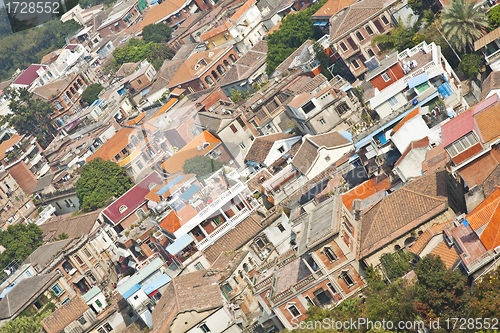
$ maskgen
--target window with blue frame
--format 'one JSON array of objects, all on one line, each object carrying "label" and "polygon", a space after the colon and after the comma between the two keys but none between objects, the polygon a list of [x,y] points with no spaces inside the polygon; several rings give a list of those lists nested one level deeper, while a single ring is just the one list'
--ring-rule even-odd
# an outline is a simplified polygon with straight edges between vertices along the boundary
[{"label": "window with blue frame", "polygon": [[58,285],[60,284],[55,284],[57,285],[54,285],[51,289],[57,297],[59,295],[63,292],[63,289]]}]

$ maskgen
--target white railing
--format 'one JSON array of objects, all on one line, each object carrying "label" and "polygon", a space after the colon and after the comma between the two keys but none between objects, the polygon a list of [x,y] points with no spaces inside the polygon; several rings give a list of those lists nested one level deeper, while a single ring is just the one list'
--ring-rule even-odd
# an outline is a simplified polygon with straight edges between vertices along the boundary
[{"label": "white railing", "polygon": [[147,265],[153,260],[156,258],[160,258],[160,254],[157,252],[154,253],[146,259],[141,262],[137,265],[136,270],[139,270],[143,268]]},{"label": "white railing", "polygon": [[202,219],[203,219],[209,215],[213,210],[215,208],[223,202],[226,198],[230,197],[236,193],[237,193],[245,186],[240,182],[238,182],[227,191],[222,194],[216,199],[206,207],[201,210],[198,214]]}]

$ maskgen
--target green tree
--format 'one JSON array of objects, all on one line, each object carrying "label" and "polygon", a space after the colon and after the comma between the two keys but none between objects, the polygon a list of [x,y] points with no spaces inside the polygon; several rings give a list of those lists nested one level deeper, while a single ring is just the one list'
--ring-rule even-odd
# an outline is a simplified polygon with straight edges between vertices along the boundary
[{"label": "green tree", "polygon": [[32,223],[27,225],[21,224],[11,225],[4,231],[0,231],[0,243],[6,250],[0,256],[0,265],[3,267],[7,266],[11,261],[16,259],[22,262],[37,248],[43,243],[43,232],[36,224]]},{"label": "green tree", "polygon": [[414,47],[419,41],[414,40],[415,35],[416,35],[420,28],[420,19],[413,25],[405,24],[400,17],[398,26],[390,31],[388,34],[381,34],[374,37],[371,41],[372,45],[378,45],[381,52],[396,49],[394,50],[402,51],[408,48]]},{"label": "green tree", "polygon": [[474,50],[474,42],[483,35],[483,31],[488,28],[488,21],[485,12],[481,7],[475,8],[476,2],[471,0],[453,0],[450,5],[445,7],[442,16],[442,21],[443,33],[453,47],[454,47],[460,52],[466,52],[467,49]]},{"label": "green tree", "polygon": [[21,333],[19,332],[28,333],[38,333],[42,329],[41,320],[44,318],[41,316],[18,316],[13,320],[7,321],[4,326],[0,327],[0,333]]},{"label": "green tree", "polygon": [[106,202],[112,197],[118,198],[133,186],[131,179],[126,173],[124,169],[120,168],[117,164],[111,161],[105,161],[101,158],[97,158],[92,160],[81,169],[81,177],[76,184],[76,194],[80,203],[80,207],[85,213],[105,206]]},{"label": "green tree", "polygon": [[415,272],[418,279],[416,286],[416,308],[420,313],[424,319],[431,318],[435,316],[439,317],[443,319],[455,317],[464,317],[467,313],[467,307],[470,297],[465,279],[459,272],[447,270],[445,265],[442,261],[439,256],[431,255],[426,255],[415,267]]},{"label": "green tree", "polygon": [[384,272],[389,279],[391,280],[395,278],[401,277],[407,273],[411,270],[410,262],[412,258],[411,253],[402,251],[398,251],[394,253],[387,253],[383,255],[380,259]]},{"label": "green tree", "polygon": [[85,90],[82,94],[81,98],[85,103],[90,104],[94,102],[98,97],[99,93],[104,89],[100,83],[91,83]]},{"label": "green tree", "polygon": [[299,47],[305,42],[310,39],[318,39],[322,36],[320,29],[314,25],[314,21],[310,18],[327,0],[322,0],[305,10],[289,14],[283,19],[279,29],[275,31],[267,37],[268,52],[266,59],[266,72],[269,76],[275,69],[278,66]]},{"label": "green tree", "polygon": [[315,54],[316,59],[318,60],[322,68],[322,73],[328,80],[332,80],[332,76],[328,68],[330,67],[331,61],[330,63],[330,58],[326,50],[317,42],[313,44],[313,50]]},{"label": "green tree", "polygon": [[140,61],[146,59],[158,70],[162,65],[164,60],[171,59],[176,54],[169,46],[163,43],[152,43],[154,42],[147,43],[143,40],[132,38],[126,46],[115,49],[113,53],[114,58],[114,62],[117,66],[121,66],[124,63],[131,63]]},{"label": "green tree", "polygon": [[476,318],[500,318],[500,297],[498,297],[498,292],[500,289],[500,267],[495,270],[495,271],[485,274],[482,279],[474,284],[473,294],[469,304],[469,313],[467,317]]},{"label": "green tree", "polygon": [[152,24],[148,25],[143,28],[142,33],[143,40],[147,43],[151,42],[156,43],[164,43],[168,40],[174,30],[168,25],[164,23],[158,23],[156,24]]},{"label": "green tree", "polygon": [[5,124],[7,123],[15,129],[20,134],[35,135],[39,143],[42,147],[46,147],[50,142],[51,134],[55,131],[51,117],[55,110],[52,105],[40,99],[33,99],[33,94],[24,89],[17,89],[7,88],[6,93],[11,97],[9,107],[12,113],[0,117],[0,123]]},{"label": "green tree", "polygon": [[197,178],[201,180],[210,176],[213,172],[218,170],[223,167],[225,163],[215,160],[214,160],[207,156],[201,155],[189,159],[185,161],[183,166],[183,170],[185,174],[196,174]]},{"label": "green tree", "polygon": [[232,89],[230,93],[230,99],[234,102],[232,103],[237,103],[243,100],[247,100],[249,98],[250,94],[251,93],[247,90],[242,91],[238,89]]},{"label": "green tree", "polygon": [[496,7],[491,8],[488,13],[488,20],[490,29],[494,30],[500,26],[500,7],[498,6],[494,6]]},{"label": "green tree", "polygon": [[18,69],[22,70],[34,63],[40,63],[42,57],[51,52],[64,46],[66,42],[64,39],[82,27],[72,19],[64,23],[59,20],[52,20],[39,27],[23,31],[0,38],[0,81],[6,80]]},{"label": "green tree", "polygon": [[471,54],[466,54],[461,57],[461,61],[458,67],[458,71],[466,76],[470,79],[471,79],[478,76],[479,70],[482,66],[484,58],[480,55],[475,53]]}]

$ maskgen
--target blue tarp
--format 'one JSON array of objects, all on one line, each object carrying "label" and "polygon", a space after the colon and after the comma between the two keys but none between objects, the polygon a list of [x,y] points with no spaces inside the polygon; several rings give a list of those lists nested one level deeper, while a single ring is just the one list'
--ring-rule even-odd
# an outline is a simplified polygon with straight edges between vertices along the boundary
[{"label": "blue tarp", "polygon": [[376,136],[380,141],[382,145],[386,144],[388,142],[383,132],[379,132]]},{"label": "blue tarp", "polygon": [[160,190],[155,194],[161,195],[168,191],[171,188],[185,177],[183,175],[179,175],[174,178],[174,179],[169,182]]},{"label": "blue tarp", "polygon": [[351,142],[353,142],[352,138],[352,134],[347,131],[344,132],[340,134],[342,135],[342,136]]},{"label": "blue tarp", "polygon": [[150,294],[162,287],[171,281],[171,278],[166,274],[164,274],[159,277],[151,282],[143,286],[142,288],[145,293],[149,295]]},{"label": "blue tarp", "polygon": [[438,88],[439,93],[441,94],[443,99],[447,98],[448,97],[453,94],[453,92],[449,83],[447,81],[440,86]]},{"label": "blue tarp", "polygon": [[186,201],[187,201],[192,198],[194,194],[195,194],[201,189],[198,185],[194,184],[193,184],[179,197],[182,199]]},{"label": "blue tarp", "polygon": [[359,158],[358,154],[356,154],[350,157],[348,162],[350,163],[356,160],[356,159],[360,159]]},{"label": "blue tarp", "polygon": [[469,224],[469,222],[465,219],[464,218],[462,222],[464,226],[470,225]]},{"label": "blue tarp", "polygon": [[424,73],[410,79],[408,82],[408,86],[410,89],[423,83],[427,81],[428,81],[428,77],[426,73]]},{"label": "blue tarp", "polygon": [[136,284],[128,290],[123,294],[122,295],[123,298],[126,299],[129,297],[141,288],[139,284]]},{"label": "blue tarp", "polygon": [[317,26],[324,26],[328,24],[328,21],[323,21],[321,22],[315,22],[314,25]]},{"label": "blue tarp", "polygon": [[175,255],[178,253],[195,240],[188,234],[185,234],[177,239],[174,243],[170,244],[166,249],[170,254]]},{"label": "blue tarp", "polygon": [[142,96],[144,96],[151,90],[149,89],[146,90],[142,92]]},{"label": "blue tarp", "polygon": [[348,85],[348,86],[343,88],[342,90],[345,92],[346,92],[354,87],[350,86],[352,85]]}]

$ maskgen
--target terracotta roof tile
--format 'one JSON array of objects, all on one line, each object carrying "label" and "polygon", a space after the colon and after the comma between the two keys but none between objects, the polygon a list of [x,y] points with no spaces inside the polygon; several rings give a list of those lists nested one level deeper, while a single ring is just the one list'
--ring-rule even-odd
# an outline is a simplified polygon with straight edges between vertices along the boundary
[{"label": "terracotta roof tile", "polygon": [[325,16],[329,17],[335,14],[342,9],[347,7],[354,3],[357,0],[328,0],[317,12],[312,15],[312,19],[317,19],[319,17],[325,17]]},{"label": "terracotta roof tile", "polygon": [[364,257],[384,246],[399,235],[412,229],[423,223],[433,216],[447,210],[446,177],[446,170],[440,170],[434,173],[424,175],[418,178],[385,197],[379,202],[363,213],[362,221],[361,240],[361,257]]},{"label": "terracotta roof tile", "polygon": [[138,27],[137,31],[142,31],[144,27],[151,24],[156,24],[162,20],[166,20],[170,16],[176,11],[182,8],[185,2],[184,0],[164,0],[162,3],[150,8],[141,21],[138,22]]},{"label": "terracotta roof tile", "polygon": [[459,258],[459,254],[455,246],[448,246],[446,242],[444,240],[439,243],[439,245],[434,248],[430,253],[439,256],[445,265],[447,269],[451,269],[455,263],[456,263]]},{"label": "terracotta roof tile", "polygon": [[[204,131],[163,163],[162,166],[168,173],[172,174],[178,172],[182,172],[184,164],[186,160],[196,156],[205,155],[219,145],[221,141],[213,136],[212,134],[207,131]],[[198,147],[202,148],[204,143],[210,144],[204,149],[198,150]]]},{"label": "terracotta roof tile", "polygon": [[500,104],[490,107],[479,113],[474,116],[474,119],[478,127],[484,142],[489,142],[499,138],[500,136]]},{"label": "terracotta roof tile", "polygon": [[262,191],[262,187],[260,179],[263,177],[266,180],[270,179],[273,175],[269,172],[267,168],[264,168],[260,170],[248,180],[247,180],[246,184],[249,189],[251,193],[253,193],[257,191]]},{"label": "terracotta roof tile", "polygon": [[389,189],[391,184],[390,180],[386,175],[381,175],[365,182],[350,190],[342,195],[342,200],[345,207],[350,210],[354,201],[354,200],[358,199],[362,200],[367,198],[374,194],[378,193],[380,191]]},{"label": "terracotta roof tile", "polygon": [[293,135],[286,133],[276,133],[255,138],[252,144],[245,157],[246,160],[255,162],[263,164],[265,160],[269,153],[269,152],[275,141],[281,140],[293,137]]},{"label": "terracotta roof tile", "polygon": [[192,218],[198,214],[198,213],[191,205],[187,205],[178,212],[174,210],[171,211],[159,224],[160,227],[172,233],[176,231],[183,225],[188,222]]},{"label": "terracotta roof tile", "polygon": [[77,296],[69,301],[42,321],[42,325],[48,333],[59,333],[71,323],[81,317],[85,311],[89,310],[90,308],[80,296]]},{"label": "terracotta roof tile", "polygon": [[429,229],[425,230],[423,234],[419,236],[415,243],[410,247],[409,251],[415,254],[419,255],[428,243],[433,237],[433,236]]},{"label": "terracotta roof tile", "polygon": [[262,229],[262,225],[253,217],[249,216],[235,227],[202,252],[209,262],[214,263],[222,252],[229,252],[237,250],[251,239]]},{"label": "terracotta roof tile", "polygon": [[416,109],[411,112],[398,123],[399,124],[395,126],[393,130],[393,134],[397,132],[406,122],[414,117],[419,114],[420,107],[417,107]]},{"label": "terracotta roof tile", "polygon": [[97,151],[88,158],[87,157],[87,162],[99,157],[106,161],[111,159],[123,149],[131,142],[129,138],[137,131],[135,128],[122,128],[99,148]]},{"label": "terracotta roof tile", "polygon": [[413,141],[403,153],[401,157],[398,159],[394,165],[394,167],[395,167],[404,160],[404,158],[408,155],[411,150],[420,148],[424,148],[424,147],[428,148],[430,142],[428,137],[426,137],[419,140]]},{"label": "terracotta roof tile", "polygon": [[482,83],[481,91],[480,100],[484,100],[490,92],[491,90],[498,89],[500,88],[500,72],[496,71],[492,72],[488,76]]},{"label": "terracotta roof tile", "polygon": [[232,23],[228,20],[224,22],[223,22],[219,25],[204,33],[200,35],[200,41],[204,42],[205,41],[224,32],[229,30],[232,26]]},{"label": "terracotta roof tile", "polygon": [[480,235],[480,240],[488,250],[492,250],[500,245],[500,188],[498,188],[469,214],[466,217],[466,218],[473,230],[477,231],[484,227]]},{"label": "terracotta roof tile", "polygon": [[95,224],[98,217],[101,212],[101,209],[95,211],[73,217],[71,213],[54,217],[50,219],[45,223],[39,226],[43,233],[44,241],[50,241],[59,236],[60,234],[65,233],[69,239],[76,238],[85,235],[87,235]]},{"label": "terracotta roof tile", "polygon": [[308,47],[313,45],[313,42],[311,40],[307,40],[279,65],[276,67],[275,71],[282,73],[288,70],[289,67],[295,58],[296,57],[300,55],[304,48]]}]

